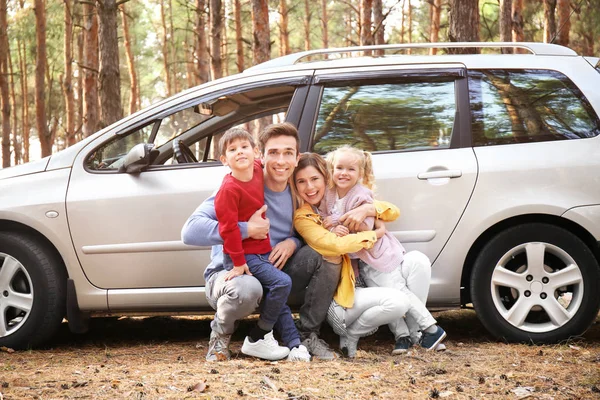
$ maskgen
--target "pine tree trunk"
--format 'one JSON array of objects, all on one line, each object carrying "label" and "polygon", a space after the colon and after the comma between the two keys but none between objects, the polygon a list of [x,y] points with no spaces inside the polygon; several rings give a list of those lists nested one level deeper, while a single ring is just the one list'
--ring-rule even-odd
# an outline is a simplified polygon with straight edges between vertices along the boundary
[{"label": "pine tree trunk", "polygon": [[[280,52],[280,56],[290,54],[289,39],[289,32],[288,28],[289,12],[287,6],[287,0],[280,0]],[[235,1],[239,3],[239,0]]]},{"label": "pine tree trunk", "polygon": [[22,135],[23,162],[25,163],[29,162],[29,130],[30,130],[28,109],[29,105],[29,101],[27,81],[28,79],[26,53],[25,44],[21,45],[21,41],[18,39],[19,57],[19,62],[21,73],[21,96],[22,100],[21,109],[22,124],[23,128]]},{"label": "pine tree trunk", "polygon": [[[500,40],[502,42],[510,42],[512,38],[512,18],[511,14],[512,8],[512,0],[500,0],[499,22]],[[507,48],[503,48],[502,51],[504,54],[512,53],[512,49]]]},{"label": "pine tree trunk", "polygon": [[[430,4],[431,8],[431,22],[430,43],[437,43],[439,40],[439,35],[441,11],[441,0],[435,0]],[[438,53],[436,48],[431,48],[429,52],[432,56]]]},{"label": "pine tree trunk", "polygon": [[228,38],[227,29],[227,25],[226,21],[225,8],[223,11],[222,34],[222,40],[221,44],[222,52],[221,51],[222,57],[221,56],[222,64],[222,68],[224,76],[229,76],[229,54],[228,43],[227,36]]},{"label": "pine tree trunk", "polygon": [[128,22],[128,18],[126,12],[125,4],[122,4],[120,9],[122,24],[124,40],[125,51],[127,59],[130,83],[129,112],[130,115],[137,111],[137,107],[139,96],[139,90],[137,80],[137,74],[136,74],[134,57],[131,44],[130,34]]},{"label": "pine tree trunk", "polygon": [[208,48],[206,38],[206,27],[204,15],[205,13],[205,0],[196,0],[196,23],[195,27],[196,39],[196,49],[195,53],[197,64],[197,84],[201,84],[209,81],[209,59]]},{"label": "pine tree trunk", "polygon": [[174,32],[173,13],[172,0],[168,0],[169,4],[169,30],[170,34],[169,37],[169,41],[171,49],[171,57],[172,61],[170,65],[170,71],[172,86],[173,93],[179,93],[178,78],[178,73],[179,65],[177,57],[177,47],[176,38]]},{"label": "pine tree trunk", "polygon": [[84,25],[84,46],[83,69],[84,82],[83,99],[83,136],[87,137],[96,132],[99,128],[99,107],[98,78],[99,70],[98,17],[96,8],[92,5],[83,3]]},{"label": "pine tree trunk", "polygon": [[[79,32],[77,42],[78,53],[77,62],[78,67],[77,88],[77,113],[76,128],[75,132],[77,140],[80,141],[82,138],[83,114],[83,76],[84,72],[82,68],[83,60],[84,49],[83,28]],[[82,25],[80,21],[79,25]]]},{"label": "pine tree trunk", "polygon": [[72,15],[72,0],[64,0],[64,20],[65,24],[64,39],[64,55],[65,69],[63,81],[62,80],[63,93],[65,101],[66,123],[65,131],[66,135],[66,145],[69,146],[76,144],[74,124],[75,126],[75,114],[74,103],[72,61],[73,61],[72,46],[72,32],[73,28]]},{"label": "pine tree trunk", "polygon": [[210,44],[211,66],[211,70],[212,80],[217,79],[222,77],[222,60],[221,49],[222,27],[222,4],[221,0],[210,0],[209,6],[210,10],[209,17],[210,15],[210,27],[211,37]]},{"label": "pine tree trunk", "polygon": [[[383,11],[383,7],[382,0],[373,0],[373,6],[372,4],[373,12],[373,38],[374,44],[379,45],[385,44],[384,33],[385,29]],[[374,55],[381,56],[385,54],[384,50],[377,50]],[[436,1],[442,1],[438,0]]]},{"label": "pine tree trunk", "polygon": [[44,4],[44,0],[35,0],[36,36],[36,62],[35,85],[35,97],[36,119],[36,125],[41,148],[41,154],[43,158],[52,154],[52,145],[51,136],[47,126],[45,98],[46,59],[47,55],[46,46],[46,18]]},{"label": "pine tree trunk", "polygon": [[305,35],[304,36],[305,50],[307,51],[311,49],[310,34],[310,27],[311,23],[312,13],[310,6],[310,1],[308,0],[304,0],[305,11],[304,26],[304,31]]},{"label": "pine tree trunk", "polygon": [[321,2],[322,14],[322,38],[323,48],[325,49],[329,47],[328,38],[328,24],[329,18],[328,20],[327,0],[322,0]]},{"label": "pine tree trunk", "polygon": [[[512,42],[524,42],[524,32],[523,9],[523,0],[512,0]],[[526,51],[518,48],[514,50],[517,53],[523,53]]]},{"label": "pine tree trunk", "polygon": [[544,32],[543,41],[546,43],[550,43],[553,39],[556,33],[556,23],[555,12],[557,0],[543,0],[544,10]]},{"label": "pine tree trunk", "polygon": [[569,35],[571,26],[570,19],[570,0],[557,0],[558,26],[559,31],[557,38],[556,43],[565,46],[569,46],[570,39]]},{"label": "pine tree trunk", "polygon": [[[411,0],[408,0],[408,43],[411,44],[412,42],[412,9]],[[411,50],[410,47],[407,51],[407,54],[411,54]]]},{"label": "pine tree trunk", "polygon": [[100,100],[101,120],[103,126],[107,126],[117,121],[123,117],[120,87],[119,55],[117,29],[117,15],[116,0],[103,0],[99,5],[99,37],[100,65],[99,82]]},{"label": "pine tree trunk", "polygon": [[172,92],[170,73],[169,69],[168,44],[167,30],[165,13],[164,0],[160,0],[160,10],[162,33],[162,50],[163,68],[165,76],[166,94],[167,97],[171,96]]},{"label": "pine tree trunk", "polygon": [[[448,35],[451,42],[475,42],[479,41],[479,9],[477,0],[449,0],[449,28]],[[449,49],[449,52],[456,54],[472,54],[477,53],[477,49],[473,48],[458,48],[454,49]]]},{"label": "pine tree trunk", "polygon": [[[372,8],[372,4],[373,0],[360,0],[361,7],[360,18],[360,45],[362,46],[373,45],[372,36],[371,18]],[[369,54],[371,52],[364,52]]]},{"label": "pine tree trunk", "polygon": [[253,61],[254,65],[264,62],[270,59],[270,33],[268,7],[268,3],[267,0],[251,0],[252,6],[253,39]]},{"label": "pine tree trunk", "polygon": [[244,53],[242,32],[241,13],[241,0],[234,0],[234,13],[235,27],[236,49],[236,64],[238,72],[242,72],[245,68],[244,67]]},{"label": "pine tree trunk", "polygon": [[11,110],[9,98],[9,91],[8,78],[9,74],[8,65],[8,56],[9,48],[7,30],[7,0],[0,0],[0,98],[2,121],[2,168],[10,167],[11,163],[10,156],[10,135],[11,131],[10,116]]},{"label": "pine tree trunk", "polygon": [[12,121],[13,141],[14,166],[20,163],[21,154],[21,150],[18,131],[17,107],[15,87],[14,78],[15,74],[13,68],[12,56],[10,51],[8,51],[8,60],[10,75],[10,89]]}]

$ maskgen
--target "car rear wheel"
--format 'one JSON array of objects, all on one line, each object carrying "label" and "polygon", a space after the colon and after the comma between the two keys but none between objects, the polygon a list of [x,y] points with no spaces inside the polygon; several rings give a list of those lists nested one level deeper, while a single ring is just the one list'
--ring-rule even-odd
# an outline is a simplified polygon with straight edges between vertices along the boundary
[{"label": "car rear wheel", "polygon": [[596,295],[600,280],[600,268],[596,259],[584,242],[568,231],[557,226],[541,223],[531,223],[513,227],[499,233],[484,246],[475,262],[471,277],[470,285],[473,304],[479,318],[485,327],[496,337],[510,341],[545,343],[560,341],[583,333],[597,317],[600,304],[600,296]]},{"label": "car rear wheel", "polygon": [[33,347],[47,341],[57,330],[65,314],[66,278],[64,270],[57,260],[56,255],[45,246],[28,236],[16,233],[0,232],[0,346],[4,346],[17,349]]}]

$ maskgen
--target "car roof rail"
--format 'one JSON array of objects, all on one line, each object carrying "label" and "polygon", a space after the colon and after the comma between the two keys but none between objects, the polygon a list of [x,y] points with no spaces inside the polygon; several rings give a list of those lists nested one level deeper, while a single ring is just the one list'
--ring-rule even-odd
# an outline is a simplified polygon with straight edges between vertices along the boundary
[{"label": "car roof rail", "polygon": [[527,50],[534,55],[555,56],[577,56],[577,53],[570,48],[554,44],[530,42],[440,42],[438,43],[421,43],[399,44],[375,45],[311,50],[287,55],[273,59],[246,69],[246,71],[253,71],[261,69],[273,68],[289,66],[299,63],[302,59],[320,55],[329,55],[347,53],[353,53],[378,50],[426,49],[435,48],[518,48]]}]

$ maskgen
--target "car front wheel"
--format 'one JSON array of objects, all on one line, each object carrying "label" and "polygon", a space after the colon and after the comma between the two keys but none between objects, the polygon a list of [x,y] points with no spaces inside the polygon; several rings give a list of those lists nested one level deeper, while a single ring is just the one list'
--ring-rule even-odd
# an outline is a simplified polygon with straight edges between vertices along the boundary
[{"label": "car front wheel", "polygon": [[57,256],[45,246],[29,236],[17,233],[0,232],[0,346],[19,349],[33,347],[47,341],[57,330],[65,314],[66,278],[64,270],[57,260]]},{"label": "car front wheel", "polygon": [[541,223],[531,223],[513,227],[499,233],[484,246],[476,260],[471,276],[470,287],[473,304],[479,318],[485,327],[496,337],[510,341],[542,343],[557,342],[583,333],[595,321],[600,305],[600,296],[596,293],[600,283],[600,267],[590,249],[577,237],[568,231],[553,225]]}]

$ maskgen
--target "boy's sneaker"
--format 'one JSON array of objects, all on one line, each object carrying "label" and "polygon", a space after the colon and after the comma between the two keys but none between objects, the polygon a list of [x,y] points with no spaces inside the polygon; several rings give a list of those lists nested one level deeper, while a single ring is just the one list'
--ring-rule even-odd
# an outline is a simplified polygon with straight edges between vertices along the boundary
[{"label": "boy's sneaker", "polygon": [[441,327],[437,326],[436,332],[432,333],[428,333],[424,330],[421,340],[420,345],[424,348],[429,351],[431,350],[435,350],[438,346],[446,337],[446,333]]},{"label": "boy's sneaker", "polygon": [[208,350],[206,357],[206,361],[226,361],[231,358],[231,354],[228,347],[231,339],[231,335],[220,334],[214,331],[211,331]]},{"label": "boy's sneaker", "polygon": [[287,347],[279,346],[278,342],[273,336],[273,332],[270,331],[261,339],[255,342],[250,341],[249,337],[246,337],[242,346],[241,351],[244,354],[271,361],[279,360],[287,357],[290,351]]},{"label": "boy's sneaker", "polygon": [[392,355],[398,355],[402,354],[407,353],[412,344],[410,337],[406,336],[402,336],[404,337],[401,337],[396,341],[395,346],[392,352]]},{"label": "boy's sneaker", "polygon": [[308,350],[311,355],[315,358],[328,361],[336,359],[337,355],[332,351],[325,341],[319,338],[313,331],[302,343]]},{"label": "boy's sneaker", "polygon": [[307,349],[304,345],[299,345],[299,346],[292,349],[291,349],[287,358],[287,361],[296,362],[296,361],[305,362],[310,362],[311,358],[311,357]]},{"label": "boy's sneaker", "polygon": [[343,355],[349,358],[355,358],[357,352],[358,338],[351,337],[347,336],[340,336],[340,349]]}]

